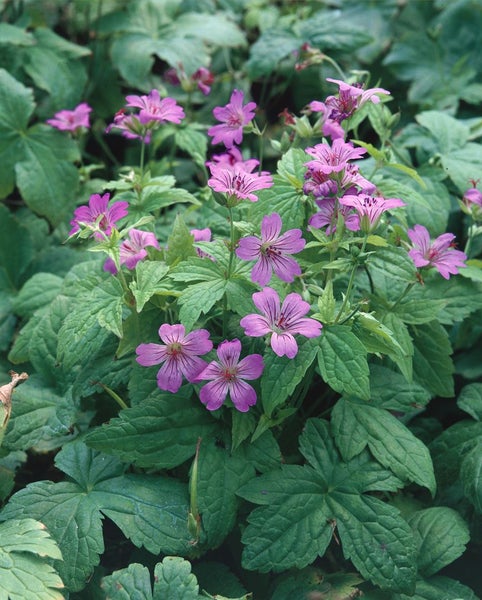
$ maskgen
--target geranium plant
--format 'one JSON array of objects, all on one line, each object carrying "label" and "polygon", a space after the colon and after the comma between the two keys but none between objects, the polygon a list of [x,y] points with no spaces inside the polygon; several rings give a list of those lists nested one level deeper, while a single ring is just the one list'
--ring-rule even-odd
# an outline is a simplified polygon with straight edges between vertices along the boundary
[{"label": "geranium plant", "polygon": [[[456,156],[478,156],[477,127],[446,113],[427,109],[402,126],[390,108],[398,98],[357,68],[346,70],[315,46],[329,36],[316,31],[322,12],[279,14],[278,26],[261,32],[244,71],[235,72],[228,55],[234,47],[246,48],[251,12],[243,25],[227,12],[206,10],[206,29],[198,25],[189,3],[148,3],[101,15],[96,25],[127,88],[109,114],[86,95],[28,125],[39,99],[8,70],[0,70],[0,109],[12,108],[9,119],[0,120],[10,150],[16,135],[19,161],[0,190],[18,189],[19,202],[0,206],[2,313],[0,333],[2,367],[21,366],[0,389],[0,498],[0,598],[53,598],[223,598],[227,600],[308,598],[388,600],[477,599],[474,591],[449,566],[477,548],[482,500],[480,485],[482,372],[473,357],[480,339],[481,289],[481,193],[474,160],[457,170]],[[293,74],[330,67],[309,99],[281,111],[274,126],[249,80],[276,70],[276,58],[289,63]],[[25,182],[25,163],[32,166],[37,142],[47,145],[45,163],[58,154],[51,181],[65,172],[75,189],[57,215],[57,198],[37,211],[40,195]],[[282,22],[293,27],[284,37],[297,45],[291,56],[279,50],[261,60],[260,46],[281,35]],[[49,464],[42,477],[27,476],[35,459]],[[165,62],[153,72],[140,47]],[[449,423],[439,407],[442,402],[458,415]],[[134,49],[123,64],[119,58],[125,46]],[[219,37],[209,40],[208,27],[219,27]]]}]

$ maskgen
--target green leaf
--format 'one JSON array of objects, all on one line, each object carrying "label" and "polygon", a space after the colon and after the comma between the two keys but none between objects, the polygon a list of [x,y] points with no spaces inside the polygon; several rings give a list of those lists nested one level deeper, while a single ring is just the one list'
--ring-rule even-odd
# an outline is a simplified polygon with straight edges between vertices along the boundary
[{"label": "green leaf", "polygon": [[457,404],[459,408],[467,413],[478,421],[482,421],[482,383],[472,383],[463,387],[457,400]]},{"label": "green leaf", "polygon": [[482,435],[475,446],[464,458],[461,467],[460,476],[464,489],[465,495],[475,508],[478,514],[482,514]]},{"label": "green leaf", "polygon": [[312,567],[308,567],[295,573],[287,574],[276,586],[270,600],[302,600],[319,597],[324,600],[341,600],[351,598],[356,598],[356,594],[361,591],[356,586],[364,580],[357,575],[352,573],[342,573],[328,574],[317,568]]},{"label": "green leaf", "polygon": [[304,40],[308,40],[310,44],[320,48],[324,51],[331,50],[337,50],[345,52],[354,51],[371,42],[372,38],[366,29],[362,29],[352,21],[346,20],[343,15],[331,14],[329,20],[325,11],[320,10],[300,24],[300,37]]},{"label": "green leaf", "polygon": [[414,532],[418,553],[418,571],[425,576],[433,575],[462,555],[469,540],[469,532],[468,527],[463,518],[455,510],[445,507],[432,507],[415,512],[409,517],[408,522]]},{"label": "green leaf", "polygon": [[231,455],[227,449],[217,445],[216,440],[211,438],[202,440],[200,447],[198,463],[198,470],[197,487],[198,508],[202,518],[202,526],[206,539],[202,541],[203,547],[214,548],[219,547],[235,524],[239,500],[235,494],[238,488],[255,475],[254,466],[237,454]]},{"label": "green leaf", "polygon": [[54,565],[70,591],[82,590],[104,550],[102,531],[102,513],[112,519],[127,537],[137,546],[143,546],[153,554],[183,553],[189,550],[189,536],[187,528],[188,495],[187,485],[173,479],[137,474],[122,475],[123,467],[116,459],[95,453],[87,448],[82,442],[74,442],[65,446],[56,457],[58,467],[65,470],[72,480],[58,483],[43,481],[33,483],[12,496],[0,515],[2,521],[27,515],[43,522],[62,552],[63,562],[56,560]]},{"label": "green leaf", "polygon": [[392,312],[377,312],[377,316],[382,323],[391,331],[402,349],[403,354],[398,354],[394,363],[408,382],[412,382],[413,368],[413,360],[414,348],[411,336],[409,332],[408,327],[399,317]]},{"label": "green leaf", "polygon": [[324,327],[318,354],[318,364],[323,378],[336,392],[351,394],[366,399],[370,397],[369,382],[369,371],[365,348],[348,326],[333,325]]},{"label": "green leaf", "polygon": [[207,314],[211,309],[224,295],[227,283],[223,278],[216,281],[204,282],[192,285],[185,289],[178,302],[180,306],[179,314],[179,318],[181,322],[188,330],[193,328],[196,322],[202,314]]},{"label": "green leaf", "polygon": [[413,362],[415,379],[435,396],[450,397],[454,396],[454,383],[453,379],[454,367],[451,358],[452,350],[447,331],[437,320],[432,322],[412,327],[411,332],[415,350]]},{"label": "green leaf", "polygon": [[371,399],[374,404],[380,408],[407,413],[417,411],[426,406],[431,397],[430,393],[422,386],[414,382],[410,382],[397,372],[379,365],[372,364],[370,367],[370,381]]},{"label": "green leaf", "polygon": [[[304,211],[300,210],[300,203],[303,197],[302,192],[301,185],[289,183],[281,175],[274,175],[273,178],[274,185],[270,188],[261,190],[258,194],[258,202],[254,203],[250,208],[251,219],[258,225],[261,223],[263,216],[276,212],[281,216],[285,229],[299,228],[303,227],[305,218]],[[297,181],[300,176],[298,174]]]},{"label": "green leaf", "polygon": [[441,576],[434,576],[424,580],[418,580],[416,583],[415,593],[412,595],[407,595],[401,594],[393,599],[395,600],[441,600],[442,598],[445,600],[478,600],[476,594],[466,586],[450,578]]},{"label": "green leaf", "polygon": [[436,486],[431,458],[427,447],[418,439],[395,417],[387,411],[362,402],[342,398],[336,404],[332,413],[334,438],[343,457],[348,460],[357,454],[367,445],[374,456],[381,464],[390,469],[401,479],[412,481],[430,490],[434,495]]},{"label": "green leaf", "polygon": [[458,477],[462,460],[479,442],[482,432],[482,422],[478,421],[462,420],[449,427],[431,443],[429,447],[433,460],[438,484],[443,486],[452,484]]},{"label": "green leaf", "polygon": [[124,461],[141,467],[170,468],[180,465],[194,455],[198,437],[209,439],[216,432],[217,424],[203,407],[192,399],[190,386],[185,386],[176,395],[168,394],[160,395],[154,394],[140,405],[121,411],[119,417],[112,419],[109,423],[90,431],[85,438],[86,443],[92,447],[117,456]]},{"label": "green leaf", "polygon": [[426,128],[437,141],[439,152],[443,154],[449,154],[462,147],[466,144],[469,138],[470,131],[468,127],[460,121],[444,112],[438,111],[425,111],[417,115],[416,119],[419,124]]},{"label": "green leaf", "polygon": [[415,559],[416,554],[414,540],[409,526],[400,516],[396,508],[376,498],[337,490],[327,500],[329,508],[335,516],[335,523],[338,529],[345,558],[350,559],[363,576],[382,588],[410,593],[414,591],[416,574]]},{"label": "green leaf", "polygon": [[56,297],[60,290],[63,280],[56,275],[49,273],[35,273],[24,285],[15,299],[14,304],[14,309],[17,314],[22,317],[30,317],[38,309],[49,304]]},{"label": "green leaf", "polygon": [[474,312],[482,307],[481,294],[482,296],[482,286],[480,282],[476,282],[463,277],[451,277],[448,281],[439,276],[437,272],[436,277],[427,282],[425,297],[427,301],[433,302],[433,298],[442,298],[444,302],[444,306],[437,316],[437,320],[443,324],[450,325],[454,323],[460,322]]},{"label": "green leaf", "polygon": [[126,568],[114,571],[112,574],[103,578],[101,586],[107,598],[114,600],[131,600],[135,598],[135,600],[152,600],[152,590],[149,570],[141,564],[133,563]]},{"label": "green leaf", "polygon": [[[23,274],[32,260],[34,252],[32,238],[27,228],[22,226],[4,205],[0,205],[0,281],[4,281],[5,285],[0,286],[12,290],[21,286]],[[0,96],[1,94],[1,83],[0,85]]]},{"label": "green leaf", "polygon": [[320,339],[306,339],[299,342],[297,355],[292,359],[285,357],[280,357],[270,350],[266,352],[264,357],[265,365],[261,381],[261,398],[264,411],[267,416],[271,417],[274,411],[285,402],[294,391],[303,378],[313,362],[319,349]]},{"label": "green leaf", "polygon": [[161,563],[157,564],[154,571],[154,591],[153,600],[198,600],[199,596],[198,594],[199,588],[197,580],[195,576],[191,571],[191,565],[188,561],[176,556],[166,556]]},{"label": "green leaf", "polygon": [[396,509],[375,498],[361,495],[356,487],[351,484],[353,472],[337,478],[343,466],[333,445],[328,424],[318,419],[311,419],[300,437],[300,447],[312,466],[284,465],[280,469],[252,479],[237,492],[244,498],[261,505],[250,514],[242,539],[245,546],[243,553],[243,566],[261,571],[281,570],[293,567],[302,568],[324,553],[335,528],[338,527],[344,554],[364,576],[382,587],[410,593],[414,587],[416,573],[414,540],[409,526],[400,516]]},{"label": "green leaf", "polygon": [[473,142],[467,143],[464,147],[441,156],[442,167],[458,188],[462,195],[467,189],[467,183],[473,176],[474,171],[482,160],[482,144],[478,144]]},{"label": "green leaf", "polygon": [[16,389],[12,404],[12,413],[3,445],[12,450],[26,450],[34,448],[38,451],[48,451],[59,447],[72,437],[72,428],[76,421],[78,408],[73,401],[71,394],[60,395],[45,386],[42,381],[34,375],[21,386]]},{"label": "green leaf", "polygon": [[170,235],[167,240],[166,263],[171,266],[188,258],[197,255],[193,243],[193,237],[190,233],[181,215],[177,214]]},{"label": "green leaf", "polygon": [[291,31],[282,29],[270,29],[263,31],[260,36],[250,47],[250,56],[245,66],[251,80],[268,75],[276,70],[279,62],[290,55],[293,51],[298,50],[302,42],[298,36]]},{"label": "green leaf", "polygon": [[140,314],[145,305],[156,292],[165,290],[164,286],[160,283],[169,270],[166,264],[155,261],[141,261],[137,263],[135,270],[136,280],[131,282],[129,286],[136,300],[136,311]]},{"label": "green leaf", "polygon": [[421,324],[428,323],[438,318],[441,311],[445,306],[447,302],[444,298],[413,298],[409,296],[408,298],[400,302],[393,308],[393,312],[405,323],[416,325]]},{"label": "green leaf", "polygon": [[411,283],[416,280],[416,270],[412,260],[404,249],[397,247],[388,246],[376,252],[369,257],[367,265],[377,292],[389,300],[395,301],[406,288],[408,283]]},{"label": "green leaf", "polygon": [[13,519],[0,525],[0,597],[13,600],[62,600],[64,596],[61,590],[64,586],[58,574],[45,558],[48,557],[59,560],[63,560],[57,545],[46,530],[45,525],[30,518],[24,519]]},{"label": "green leaf", "polygon": [[0,23],[0,24],[0,44],[6,46],[10,45],[21,46],[30,46],[36,43],[32,34],[17,26],[4,22]]},{"label": "green leaf", "polygon": [[359,312],[356,316],[353,326],[353,332],[363,344],[368,352],[375,353],[381,353],[386,354],[394,359],[400,355],[405,355],[400,345],[397,341],[392,331],[375,318],[372,314]]},{"label": "green leaf", "polygon": [[200,131],[192,125],[186,125],[186,126],[176,130],[175,136],[176,142],[180,149],[181,149],[188,153],[200,166],[204,166],[206,160],[208,143],[205,133]]}]

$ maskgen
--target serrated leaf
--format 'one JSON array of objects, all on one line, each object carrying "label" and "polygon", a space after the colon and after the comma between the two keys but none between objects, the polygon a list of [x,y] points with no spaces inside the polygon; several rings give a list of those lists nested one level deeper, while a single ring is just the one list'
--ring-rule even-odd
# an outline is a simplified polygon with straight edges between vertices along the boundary
[{"label": "serrated leaf", "polygon": [[276,408],[284,404],[300,382],[316,357],[319,348],[320,340],[316,339],[306,339],[299,342],[297,355],[292,359],[285,357],[280,357],[270,350],[266,352],[264,357],[265,365],[261,381],[261,398],[264,411],[267,416],[271,417]]},{"label": "serrated leaf", "polygon": [[415,281],[416,275],[416,270],[412,260],[404,249],[397,247],[388,246],[370,255],[367,265],[377,292],[389,300],[395,301],[406,288],[408,283]]},{"label": "serrated leaf", "polygon": [[199,588],[196,577],[191,571],[191,565],[188,561],[176,556],[166,556],[161,563],[157,564],[154,570],[154,577],[155,579],[153,600],[163,600],[169,598],[169,600],[198,600],[199,596],[198,594]]},{"label": "serrated leaf", "polygon": [[75,404],[70,394],[60,395],[44,385],[42,381],[34,375],[22,386],[16,390],[12,407],[12,412],[3,445],[12,450],[27,450],[34,447],[37,451],[47,451],[59,447],[67,440],[72,437],[72,428],[76,421],[78,407]]},{"label": "serrated leaf", "polygon": [[428,130],[433,137],[437,140],[439,152],[443,154],[452,152],[464,146],[468,140],[469,136],[469,128],[460,121],[446,113],[439,111],[425,111],[416,115],[417,122]]},{"label": "serrated leaf", "polygon": [[170,266],[175,264],[188,258],[196,255],[195,249],[193,243],[193,237],[190,233],[181,215],[177,214],[170,235],[167,240],[166,263]]},{"label": "serrated leaf", "polygon": [[62,560],[61,554],[57,545],[46,530],[45,525],[30,518],[23,519],[13,519],[0,525],[0,597],[13,600],[61,600],[65,597],[60,590],[64,587],[63,583],[58,574],[44,557]]},{"label": "serrated leaf", "polygon": [[464,492],[466,496],[475,508],[478,514],[482,514],[482,435],[472,450],[464,457],[461,467],[460,478],[464,488]]},{"label": "serrated leaf", "polygon": [[429,447],[433,460],[438,484],[443,486],[451,484],[458,479],[462,460],[479,442],[482,432],[482,422],[478,421],[463,420],[456,423],[445,430],[431,443]]},{"label": "serrated leaf", "polygon": [[89,432],[84,440],[89,446],[117,456],[123,461],[143,467],[172,468],[183,463],[194,455],[198,438],[209,438],[216,432],[217,424],[203,407],[190,397],[192,393],[188,385],[186,390],[175,395],[154,395],[146,400],[140,405],[121,411],[118,417],[106,424]]},{"label": "serrated leaf", "polygon": [[431,507],[414,513],[409,517],[408,522],[414,532],[417,545],[418,557],[418,572],[425,576],[431,576],[455,560],[464,552],[470,536],[468,526],[458,512],[448,507]]},{"label": "serrated leaf", "polygon": [[250,207],[250,214],[254,223],[260,224],[264,215],[276,212],[281,216],[285,229],[299,228],[303,227],[305,217],[303,213],[300,209],[300,202],[302,198],[302,189],[296,187],[291,183],[287,182],[284,177],[274,174],[273,179],[274,185],[270,188],[261,190],[258,194],[258,201]]},{"label": "serrated leaf", "polygon": [[135,281],[131,282],[129,286],[136,300],[136,311],[140,314],[145,305],[156,292],[164,290],[164,286],[160,283],[169,270],[168,266],[163,263],[155,261],[140,261],[136,266],[135,273],[136,277]]},{"label": "serrated leaf", "polygon": [[368,400],[370,394],[369,387],[369,371],[365,348],[353,332],[346,326],[334,325],[325,327],[320,342],[320,347],[318,353],[318,363],[321,374],[326,383],[336,391],[342,393],[352,394]]},{"label": "serrated leaf", "polygon": [[422,386],[414,382],[409,382],[399,373],[380,365],[370,364],[370,379],[371,401],[380,408],[407,413],[417,410],[425,406],[429,401],[431,397],[430,393]]},{"label": "serrated leaf", "polygon": [[429,489],[434,495],[436,485],[430,453],[425,445],[418,439],[395,417],[387,411],[362,402],[343,398],[338,401],[333,410],[332,415],[334,436],[338,447],[343,457],[348,460],[367,445],[374,456],[381,464],[390,469],[400,478],[413,481]]},{"label": "serrated leaf", "polygon": [[312,567],[308,567],[298,572],[288,574],[276,586],[270,600],[305,600],[308,598],[315,598],[319,596],[320,600],[348,600],[351,598],[356,598],[356,594],[360,591],[356,586],[364,580],[354,573],[340,573],[328,574],[317,568]]},{"label": "serrated leaf", "polygon": [[394,591],[413,592],[415,587],[416,569],[415,561],[416,551],[413,536],[409,526],[400,516],[398,510],[376,498],[338,490],[328,496],[327,504],[335,516],[335,523],[339,532],[344,556],[352,561],[362,576],[372,581],[383,589],[390,589]]},{"label": "serrated leaf", "polygon": [[17,220],[4,205],[0,205],[0,281],[4,279],[5,285],[0,286],[6,289],[13,289],[20,287],[23,274],[32,260],[34,251],[32,239],[30,233],[26,227],[21,226]]},{"label": "serrated leaf", "polygon": [[60,290],[62,283],[62,278],[50,273],[36,273],[26,282],[15,299],[14,304],[14,309],[16,313],[22,317],[29,317],[38,309],[48,304],[56,297]]},{"label": "serrated leaf", "polygon": [[416,581],[415,593],[412,595],[407,595],[401,594],[393,599],[395,600],[441,600],[442,597],[445,600],[478,600],[476,594],[466,586],[455,580],[448,577],[440,576],[434,576],[424,580],[422,579]]},{"label": "serrated leaf", "polygon": [[181,322],[188,330],[193,328],[196,322],[202,314],[206,314],[223,298],[227,284],[227,280],[223,279],[218,280],[198,283],[190,286],[184,290],[182,295],[178,301],[180,307],[179,314],[179,318]]},{"label": "serrated leaf", "polygon": [[146,566],[136,563],[132,563],[126,568],[114,571],[111,575],[102,578],[101,586],[107,598],[114,600],[131,600],[135,598],[135,600],[152,600],[152,590],[151,586],[150,573]]},{"label": "serrated leaf", "polygon": [[472,174],[482,160],[482,144],[470,142],[463,147],[442,155],[441,158],[442,165],[444,170],[456,185],[462,194],[467,190],[467,181],[470,181]]},{"label": "serrated leaf", "polygon": [[463,387],[457,400],[457,404],[459,408],[467,413],[476,420],[481,421],[482,419],[482,383],[472,383]]},{"label": "serrated leaf", "polygon": [[268,75],[274,71],[281,60],[289,56],[292,52],[300,47],[301,41],[296,34],[291,31],[279,29],[270,29],[263,31],[260,36],[250,47],[250,57],[246,64],[246,68],[249,75],[252,80]]},{"label": "serrated leaf", "polygon": [[397,316],[391,312],[385,312],[383,313],[377,313],[377,316],[382,323],[390,329],[398,342],[402,349],[403,353],[398,355],[396,361],[393,361],[408,382],[412,382],[413,368],[413,362],[414,346],[407,325]]},{"label": "serrated leaf", "polygon": [[318,11],[308,19],[300,24],[300,34],[303,39],[307,39],[311,45],[317,46],[323,50],[337,50],[347,52],[358,50],[362,46],[371,42],[372,38],[366,29],[362,29],[351,21],[347,20],[341,15],[332,14],[328,20],[325,11]]},{"label": "serrated leaf", "polygon": [[414,345],[414,353],[413,366],[415,379],[435,396],[450,397],[454,396],[454,383],[453,379],[454,367],[451,358],[452,350],[447,331],[437,320],[432,322],[415,326],[410,329]]}]

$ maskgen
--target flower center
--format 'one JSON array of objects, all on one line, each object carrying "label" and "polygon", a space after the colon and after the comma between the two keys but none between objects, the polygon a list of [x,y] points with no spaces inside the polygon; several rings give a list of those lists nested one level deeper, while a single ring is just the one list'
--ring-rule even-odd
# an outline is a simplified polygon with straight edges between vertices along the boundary
[{"label": "flower center", "polygon": [[237,374],[237,368],[235,367],[225,367],[223,370],[222,376],[225,381],[229,383],[230,383],[236,380]]},{"label": "flower center", "polygon": [[168,355],[173,356],[174,358],[181,354],[182,354],[182,345],[178,342],[172,342],[172,343],[168,345],[167,351]]}]

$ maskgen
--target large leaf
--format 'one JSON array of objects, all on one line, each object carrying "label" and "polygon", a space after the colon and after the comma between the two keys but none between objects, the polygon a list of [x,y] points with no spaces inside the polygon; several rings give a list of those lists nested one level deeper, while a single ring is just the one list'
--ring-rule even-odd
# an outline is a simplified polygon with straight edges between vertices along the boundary
[{"label": "large leaf", "polygon": [[415,379],[435,396],[450,397],[454,396],[454,383],[453,379],[454,367],[451,359],[452,349],[447,332],[443,326],[436,320],[429,323],[413,326],[411,330],[415,350],[413,363]]},{"label": "large leaf", "polygon": [[20,286],[22,281],[22,276],[28,266],[32,260],[34,251],[32,238],[27,228],[21,225],[5,206],[0,205],[0,281],[4,281],[1,287],[12,290]]},{"label": "large leaf", "polygon": [[267,76],[275,70],[281,60],[291,55],[292,52],[300,47],[302,42],[296,34],[289,30],[275,29],[268,29],[262,33],[255,43],[250,46],[250,57],[246,64],[247,71],[251,79],[256,79],[259,77]]},{"label": "large leaf", "polygon": [[319,419],[311,419],[307,423],[300,438],[300,447],[312,466],[285,465],[280,469],[251,480],[238,491],[243,498],[261,505],[248,516],[249,525],[244,532],[242,540],[246,546],[243,552],[243,563],[246,568],[264,572],[294,567],[301,568],[311,563],[318,556],[323,555],[331,539],[334,529],[338,528],[343,551],[363,576],[383,588],[410,593],[414,590],[416,573],[414,540],[409,526],[400,516],[397,510],[375,498],[361,494],[348,477],[338,481],[333,477],[343,466],[332,442],[328,425]]},{"label": "large leaf", "polygon": [[368,400],[370,394],[369,387],[369,371],[365,348],[349,327],[345,326],[334,325],[329,327],[325,326],[321,339],[318,355],[318,363],[322,377],[336,392],[351,394]]},{"label": "large leaf", "polygon": [[451,563],[462,555],[469,540],[469,532],[468,527],[464,520],[455,510],[445,507],[432,507],[413,513],[408,521],[414,531],[418,549],[418,571],[425,576],[433,575],[447,565]]},{"label": "large leaf", "polygon": [[426,446],[407,429],[399,420],[386,410],[378,408],[367,403],[343,398],[336,403],[332,413],[334,437],[343,457],[348,460],[363,450],[367,444],[375,457],[381,464],[390,469],[400,478],[415,482],[426,487],[434,494],[436,485],[430,454]]},{"label": "large leaf", "polygon": [[64,587],[60,578],[47,559],[63,560],[59,548],[46,530],[45,525],[30,518],[23,519],[13,519],[0,525],[0,598],[7,600],[61,600],[65,597],[60,590]]},{"label": "large leaf", "polygon": [[93,452],[79,441],[65,446],[56,458],[57,465],[69,475],[72,480],[58,483],[42,481],[31,484],[13,496],[0,515],[0,519],[5,520],[27,516],[43,521],[62,552],[63,562],[56,560],[54,565],[70,591],[81,591],[99,560],[99,555],[103,552],[102,519],[103,514],[112,519],[123,532],[136,546],[143,546],[155,555],[160,552],[177,554],[189,551],[189,536],[187,528],[188,497],[186,485],[172,479],[135,474],[122,475],[124,468],[117,459]]},{"label": "large leaf", "polygon": [[89,432],[85,439],[89,446],[117,456],[122,460],[143,467],[172,468],[182,463],[194,455],[198,438],[210,438],[218,428],[216,423],[202,405],[191,398],[190,385],[183,394],[183,387],[178,394],[158,396],[155,394],[140,405],[121,411],[118,417],[106,424]]}]

